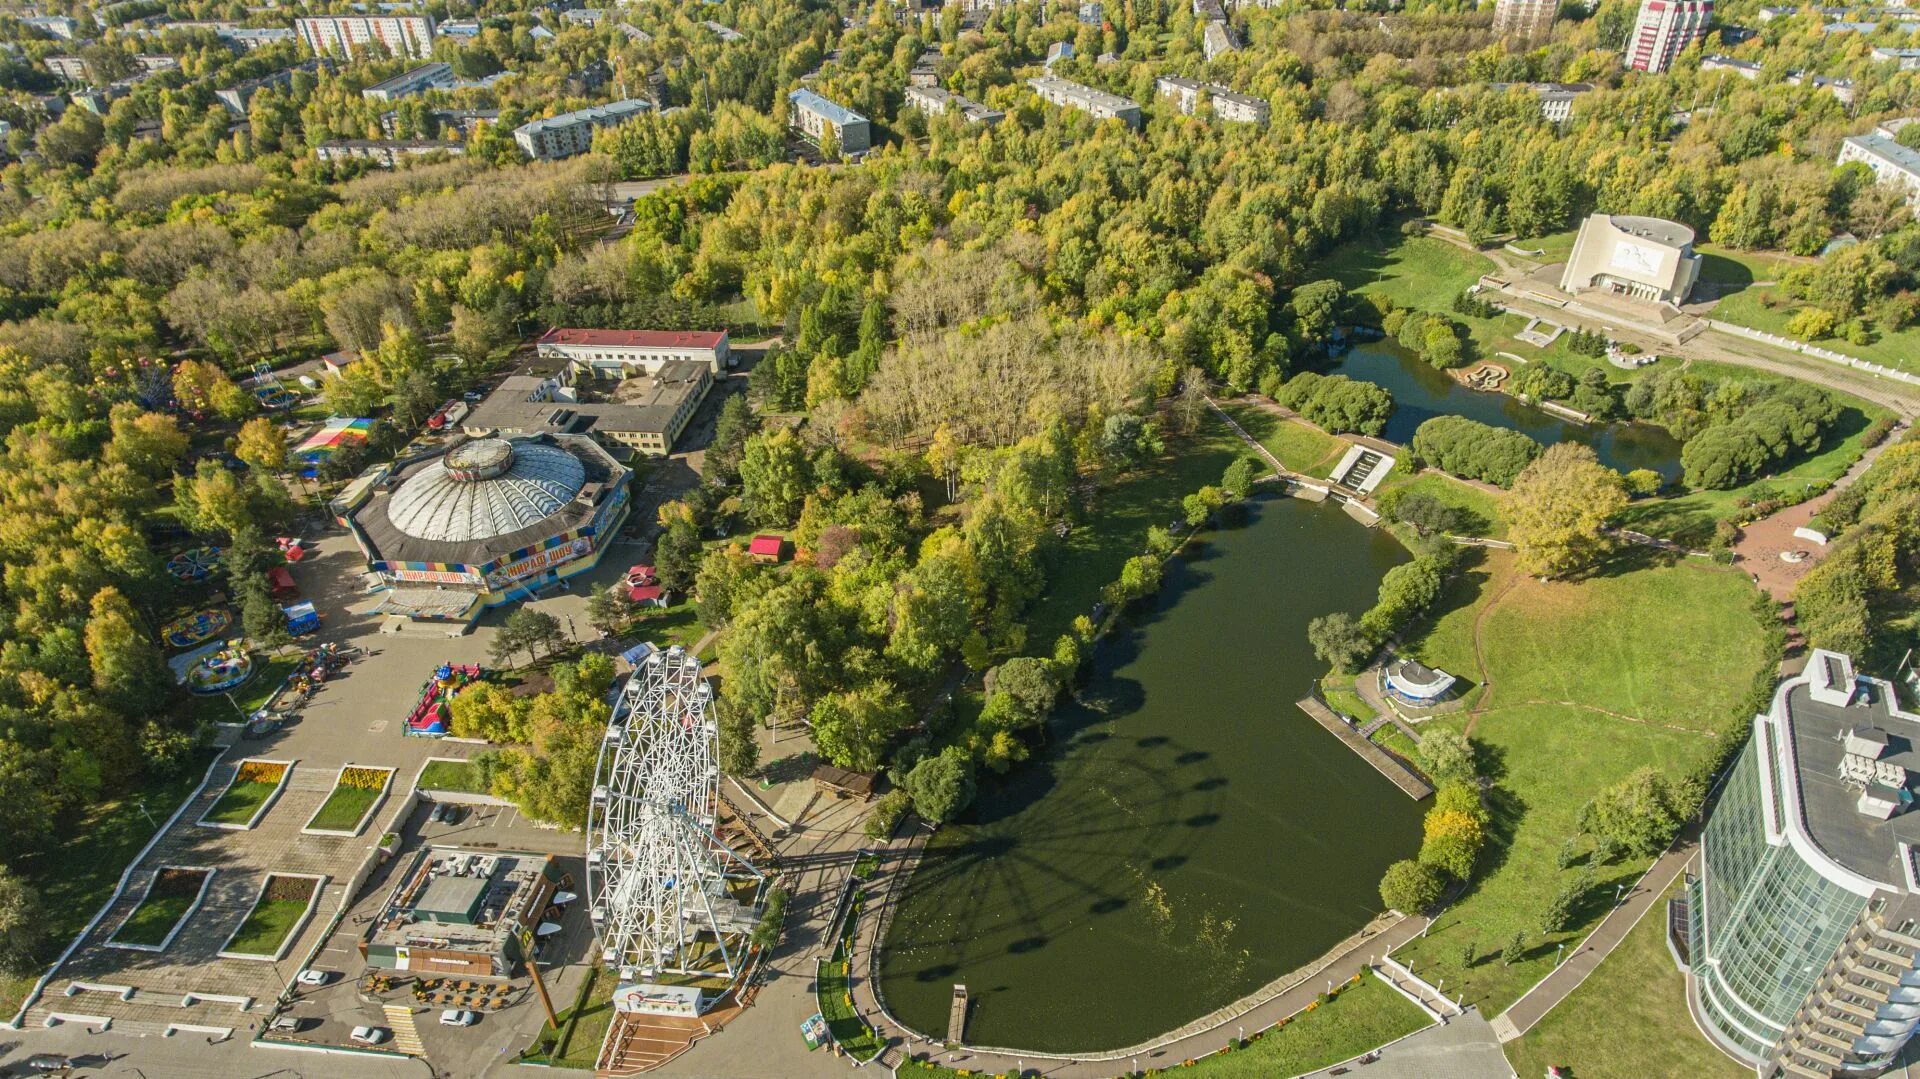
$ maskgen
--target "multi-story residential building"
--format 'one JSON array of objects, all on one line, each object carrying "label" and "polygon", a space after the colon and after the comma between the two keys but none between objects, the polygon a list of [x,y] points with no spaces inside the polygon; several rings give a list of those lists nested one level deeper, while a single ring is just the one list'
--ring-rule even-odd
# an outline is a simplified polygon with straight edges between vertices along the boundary
[{"label": "multi-story residential building", "polygon": [[1875,47],[1870,54],[1876,62],[1897,64],[1897,70],[1904,71],[1920,69],[1920,49],[1908,48]]},{"label": "multi-story residential building", "polygon": [[1496,0],[1493,28],[1496,34],[1528,41],[1541,41],[1548,37],[1557,14],[1558,6],[1555,0]]},{"label": "multi-story residential building", "polygon": [[435,62],[416,67],[366,88],[362,92],[363,98],[385,102],[398,100],[431,89],[449,87],[456,81],[451,65],[443,62]]},{"label": "multi-story residential building", "polygon": [[1680,53],[1705,37],[1713,16],[1713,0],[1643,0],[1626,52],[1627,67],[1653,73],[1665,72]]},{"label": "multi-story residential building", "polygon": [[296,20],[296,29],[302,43],[315,54],[338,54],[353,58],[362,54],[371,46],[380,45],[395,57],[425,58],[430,56],[435,27],[431,16],[399,15],[367,16],[366,15],[302,17]]},{"label": "multi-story residential building", "polygon": [[672,361],[701,362],[717,376],[733,364],[727,331],[667,331],[552,328],[535,345],[539,357],[565,360],[575,379],[618,380],[658,372],[662,364]]},{"label": "multi-story residential building", "polygon": [[701,24],[717,36],[723,43],[736,43],[746,40],[745,35],[733,29],[715,21],[707,20]]},{"label": "multi-story residential building", "polygon": [[1763,1077],[1877,1076],[1890,1066],[1920,1021],[1920,814],[1913,813],[1912,769],[1920,768],[1920,716],[1902,709],[1891,682],[1857,675],[1848,657],[1816,648],[1802,673],[1779,684],[1768,711],[1753,721],[1753,735],[1724,782],[1689,870],[1684,914],[1669,923],[1684,926],[1688,1002],[1696,1023],[1717,1046]]},{"label": "multi-story residential building", "polygon": [[1004,119],[1004,113],[938,87],[913,85],[905,90],[905,103],[929,116],[937,117],[956,110],[963,115],[967,123],[979,123],[992,124]]},{"label": "multi-story residential building", "polygon": [[939,81],[937,66],[941,54],[938,48],[929,48],[923,52],[909,72],[908,81],[910,86],[919,87],[938,87]]},{"label": "multi-story residential building", "polygon": [[626,22],[622,22],[617,25],[617,29],[632,42],[639,44],[647,44],[653,41],[652,35]]},{"label": "multi-story residential building", "polygon": [[296,40],[297,33],[295,29],[282,27],[268,28],[232,27],[214,30],[217,37],[239,47],[244,51],[251,51]]},{"label": "multi-story residential building", "polygon": [[1202,32],[1203,55],[1210,62],[1220,56],[1239,50],[1230,30],[1224,22],[1215,21],[1207,23]]},{"label": "multi-story residential building", "polygon": [[[499,118],[499,109],[432,109],[425,115],[435,129],[446,128],[455,130],[464,136],[471,136],[483,122],[491,123]],[[381,114],[380,121],[383,132],[391,139],[396,137],[399,130],[399,110],[388,110]]]},{"label": "multi-story residential building", "polygon": [[250,98],[259,90],[270,87],[284,88],[290,86],[296,73],[303,72],[317,74],[320,70],[332,70],[332,62],[325,57],[309,59],[290,68],[214,91],[216,99],[234,115],[245,116]]},{"label": "multi-story residential building", "polygon": [[514,138],[523,151],[536,160],[551,160],[573,156],[590,150],[594,130],[623,122],[653,108],[652,102],[641,99],[625,99],[529,122],[515,129]]},{"label": "multi-story residential building", "polygon": [[464,144],[457,141],[415,140],[335,140],[319,144],[314,151],[316,158],[322,161],[368,160],[384,168],[392,168],[403,158],[439,153],[454,155],[464,155]]},{"label": "multi-story residential building", "polygon": [[1089,26],[1102,26],[1104,19],[1104,13],[1103,4],[1095,0],[1088,0],[1079,5],[1077,12],[1077,19],[1081,24]]},{"label": "multi-story residential building", "polygon": [[1750,81],[1757,79],[1763,70],[1762,65],[1756,62],[1736,59],[1722,54],[1711,54],[1702,58],[1699,69],[1704,72],[1719,71],[1728,71]]},{"label": "multi-story residential building", "polygon": [[1487,88],[1498,93],[1515,88],[1523,89],[1533,92],[1539,100],[1543,118],[1554,123],[1565,122],[1570,116],[1573,103],[1578,96],[1592,91],[1594,86],[1584,83],[1566,84],[1560,83],[1490,83]]},{"label": "multi-story residential building", "polygon": [[1156,79],[1156,91],[1159,96],[1173,100],[1183,114],[1192,115],[1199,106],[1203,92],[1212,105],[1215,116],[1228,122],[1266,123],[1270,114],[1270,104],[1264,99],[1236,93],[1224,86],[1176,76],[1162,76]]},{"label": "multi-story residential building", "polygon": [[1839,79],[1813,74],[1803,71],[1796,71],[1789,74],[1785,81],[1790,85],[1797,86],[1809,83],[1816,88],[1827,91],[1843,104],[1851,104],[1854,96],[1854,85],[1850,79]]},{"label": "multi-story residential building", "polygon": [[29,27],[65,41],[76,40],[79,30],[79,24],[75,19],[65,16],[34,15],[21,18],[20,22]]},{"label": "multi-story residential building", "polygon": [[1844,138],[1836,162],[1837,166],[1859,161],[1870,169],[1879,183],[1896,186],[1906,194],[1909,204],[1920,212],[1920,153],[1900,143],[1889,133],[1872,133]]},{"label": "multi-story residential building", "polygon": [[562,20],[570,25],[590,27],[596,26],[606,18],[606,9],[596,8],[576,8],[563,11],[559,14]]},{"label": "multi-story residential building", "polygon": [[812,91],[802,88],[789,93],[790,113],[790,126],[818,144],[830,134],[837,140],[840,150],[846,153],[861,153],[871,148],[871,128],[867,118]]},{"label": "multi-story residential building", "polygon": [[134,61],[142,74],[151,75],[159,74],[166,71],[178,69],[179,65],[179,59],[170,55],[148,54],[139,54],[134,57]]},{"label": "multi-story residential building", "polygon": [[66,55],[47,56],[43,62],[48,71],[69,82],[84,83],[90,80],[90,74],[87,62],[78,56]]},{"label": "multi-story residential building", "polygon": [[1038,96],[1051,104],[1089,113],[1098,119],[1118,119],[1137,130],[1141,125],[1141,110],[1137,103],[1129,99],[1051,75],[1028,78],[1028,84]]}]

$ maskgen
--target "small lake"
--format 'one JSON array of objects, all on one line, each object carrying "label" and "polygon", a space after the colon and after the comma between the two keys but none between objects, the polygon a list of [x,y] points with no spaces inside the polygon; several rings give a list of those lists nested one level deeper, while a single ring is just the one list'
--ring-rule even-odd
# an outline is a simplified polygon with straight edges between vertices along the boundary
[{"label": "small lake", "polygon": [[1380,907],[1377,884],[1387,865],[1418,850],[1422,809],[1295,706],[1323,672],[1304,636],[1311,617],[1370,606],[1383,573],[1409,556],[1387,533],[1364,528],[1333,507],[1274,497],[1249,503],[1244,524],[1209,534],[1198,549],[1170,564],[1162,593],[1103,642],[1078,703],[1065,703],[1052,721],[1049,745],[1002,780],[986,777],[975,808],[937,834],[892,923],[881,968],[884,994],[896,1016],[922,1032],[944,1037],[953,984],[967,984],[973,1001],[968,1043],[1070,1053],[1126,1047],[1181,1026],[1312,960],[1361,927]]},{"label": "small lake", "polygon": [[[1471,390],[1389,339],[1359,343],[1337,361],[1329,371],[1380,385],[1392,394],[1397,405],[1382,437],[1407,446],[1421,423],[1438,415],[1457,415],[1486,424],[1521,431],[1546,446],[1567,440],[1590,446],[1602,463],[1623,473],[1638,468],[1651,469],[1670,479],[1680,476],[1680,443],[1661,427],[1639,423],[1579,425],[1506,394]],[[1497,360],[1512,370],[1512,361]]]}]

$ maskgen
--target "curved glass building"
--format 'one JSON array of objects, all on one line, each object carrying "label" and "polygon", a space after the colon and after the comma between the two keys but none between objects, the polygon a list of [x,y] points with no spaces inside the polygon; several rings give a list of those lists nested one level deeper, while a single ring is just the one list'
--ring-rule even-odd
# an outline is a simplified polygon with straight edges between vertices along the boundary
[{"label": "curved glass building", "polygon": [[1848,657],[1816,649],[1802,675],[1783,683],[1732,770],[1706,827],[1688,888],[1689,1004],[1701,1028],[1720,1048],[1765,1076],[1872,1076],[1886,1070],[1920,1021],[1920,874],[1914,846],[1920,845],[1920,814],[1912,813],[1914,770],[1920,771],[1920,716],[1901,710],[1891,683],[1856,676]]}]

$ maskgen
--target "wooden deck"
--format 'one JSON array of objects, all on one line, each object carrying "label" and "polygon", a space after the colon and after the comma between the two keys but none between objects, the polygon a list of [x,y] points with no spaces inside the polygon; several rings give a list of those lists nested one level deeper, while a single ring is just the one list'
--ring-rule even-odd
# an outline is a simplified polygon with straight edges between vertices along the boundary
[{"label": "wooden deck", "polygon": [[1339,738],[1416,802],[1434,794],[1432,787],[1372,742],[1362,736],[1317,699],[1309,697],[1297,702],[1298,707]]},{"label": "wooden deck", "polygon": [[968,991],[964,985],[956,984],[953,988],[953,994],[950,1011],[947,1041],[951,1044],[961,1044],[963,1040],[968,1006]]}]

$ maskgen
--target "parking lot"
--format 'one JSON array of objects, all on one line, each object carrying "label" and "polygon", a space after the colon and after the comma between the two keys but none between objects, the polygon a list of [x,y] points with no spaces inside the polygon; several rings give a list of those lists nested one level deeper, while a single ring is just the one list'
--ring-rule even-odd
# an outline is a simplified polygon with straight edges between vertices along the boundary
[{"label": "parking lot", "polygon": [[[311,969],[328,972],[332,979],[324,987],[297,986],[292,1005],[284,1014],[300,1024],[297,1033],[276,1032],[273,1037],[318,1045],[345,1046],[355,1026],[392,1027],[382,1005],[397,1004],[411,1008],[424,1055],[438,1074],[478,1076],[497,1066],[507,1066],[538,1031],[545,1015],[527,977],[506,979],[508,1005],[502,1010],[485,1012],[472,1026],[445,1026],[439,1021],[444,1007],[414,1002],[413,991],[418,979],[432,975],[392,971],[393,989],[378,998],[364,994],[362,980],[368,969],[357,947],[396,884],[396,873],[410,865],[415,852],[426,846],[453,846],[481,851],[528,851],[556,856],[558,872],[572,876],[576,895],[584,891],[581,835],[529,823],[514,806],[460,805],[456,822],[431,822],[433,803],[424,801],[409,816],[403,828],[401,849],[377,870],[325,944]],[[577,994],[592,947],[592,930],[584,902],[574,902],[559,921],[562,931],[542,942],[539,965],[557,1009],[564,1009]],[[383,1045],[391,1050],[395,1041],[390,1035]],[[492,986],[500,980],[479,979]]]}]

